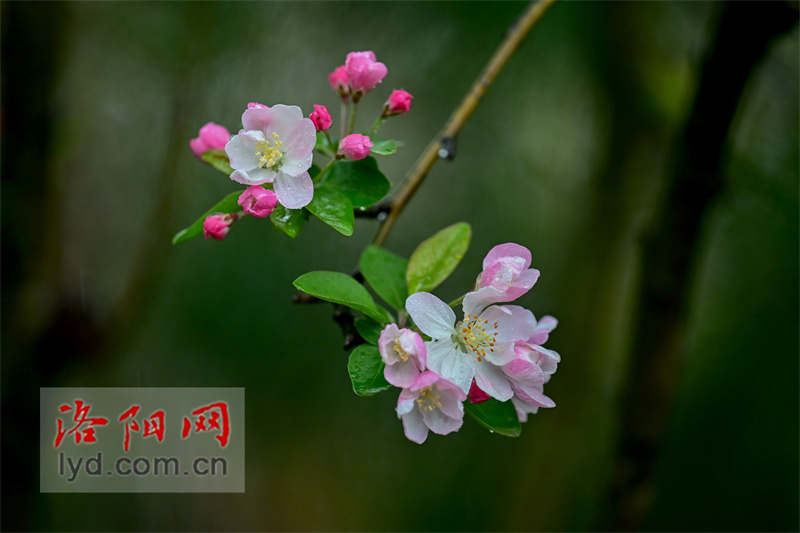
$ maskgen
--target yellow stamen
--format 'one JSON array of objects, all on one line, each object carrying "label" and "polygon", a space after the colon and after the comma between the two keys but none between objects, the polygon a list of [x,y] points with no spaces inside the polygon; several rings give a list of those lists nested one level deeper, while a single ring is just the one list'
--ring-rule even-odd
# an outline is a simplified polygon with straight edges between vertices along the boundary
[{"label": "yellow stamen", "polygon": [[259,157],[259,168],[270,168],[278,164],[283,155],[281,149],[283,144],[278,134],[273,132],[272,135],[274,142],[274,144],[267,140],[255,142],[257,150],[255,155]]},{"label": "yellow stamen", "polygon": [[422,389],[419,396],[416,401],[420,409],[424,411],[432,411],[437,408],[441,408],[441,404],[439,401],[440,395],[430,386]]}]

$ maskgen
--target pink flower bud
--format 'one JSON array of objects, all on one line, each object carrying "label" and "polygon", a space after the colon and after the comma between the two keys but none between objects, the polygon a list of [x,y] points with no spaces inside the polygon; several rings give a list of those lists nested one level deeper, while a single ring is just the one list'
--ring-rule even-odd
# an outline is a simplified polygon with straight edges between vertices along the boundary
[{"label": "pink flower bud", "polygon": [[352,134],[343,138],[340,142],[338,152],[343,155],[348,159],[353,160],[358,160],[366,158],[370,154],[373,143],[367,136],[360,134]]},{"label": "pink flower bud", "polygon": [[208,216],[203,223],[203,230],[205,238],[213,237],[214,239],[221,240],[226,236],[233,222],[237,219],[237,215],[234,213],[219,213]]},{"label": "pink flower bud", "polygon": [[346,59],[345,68],[350,89],[354,96],[354,101],[379,84],[387,74],[388,70],[384,64],[376,61],[376,55],[371,51],[363,52],[352,52],[348,54]]},{"label": "pink flower bud", "polygon": [[218,125],[210,121],[200,129],[197,138],[190,140],[190,147],[195,156],[201,160],[204,153],[209,150],[214,149],[224,149],[231,136],[228,130],[223,126]]},{"label": "pink flower bud", "polygon": [[349,94],[348,78],[345,65],[341,65],[334,70],[328,77],[329,82],[333,90],[335,91],[344,98]]},{"label": "pink flower bud", "polygon": [[489,400],[490,396],[484,391],[478,387],[475,379],[473,379],[469,392],[467,396],[468,400],[473,404],[483,403]]},{"label": "pink flower bud", "polygon": [[246,189],[239,197],[238,203],[243,209],[246,214],[261,218],[269,216],[274,210],[278,203],[277,196],[273,190],[268,190],[259,185],[255,185]]},{"label": "pink flower bud", "polygon": [[383,114],[384,117],[388,117],[408,113],[411,107],[411,101],[413,97],[411,94],[403,90],[394,90],[387,101],[384,105]]},{"label": "pink flower bud", "polygon": [[251,102],[247,104],[247,109],[255,109],[253,108],[260,109],[268,109],[269,107],[265,105],[259,103],[253,102]]},{"label": "pink flower bud", "polygon": [[314,124],[317,131],[324,131],[331,127],[332,119],[326,107],[322,105],[314,105],[314,110],[309,117]]}]

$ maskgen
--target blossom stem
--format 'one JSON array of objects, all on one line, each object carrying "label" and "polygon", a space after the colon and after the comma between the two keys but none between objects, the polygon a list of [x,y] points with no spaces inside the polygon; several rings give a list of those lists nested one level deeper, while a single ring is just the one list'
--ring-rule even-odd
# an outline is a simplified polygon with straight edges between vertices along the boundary
[{"label": "blossom stem", "polygon": [[357,107],[357,102],[353,101],[352,105],[349,110],[349,117],[347,131],[348,135],[353,133],[356,115]]},{"label": "blossom stem", "polygon": [[463,295],[462,295],[458,298],[448,304],[449,307],[454,308],[460,304],[461,304],[466,294],[465,294]]},{"label": "blossom stem", "polygon": [[341,104],[340,129],[340,140],[346,136],[346,131],[348,112],[349,99],[343,99]]},{"label": "blossom stem", "polygon": [[329,145],[334,153],[335,153],[336,149],[334,146],[328,130],[324,130],[323,133],[327,140]]},{"label": "blossom stem", "polygon": [[531,3],[516,21],[510,26],[502,42],[440,132],[432,141],[406,176],[396,192],[389,201],[388,216],[382,222],[373,240],[373,244],[380,246],[384,243],[397,218],[416,191],[437,159],[443,158],[452,159],[453,155],[452,147],[456,136],[466,122],[497,75],[534,25],[556,0],[540,0]]},{"label": "blossom stem", "polygon": [[370,136],[374,133],[375,133],[385,120],[385,117],[382,115],[378,117],[378,118],[368,131],[367,135]]}]

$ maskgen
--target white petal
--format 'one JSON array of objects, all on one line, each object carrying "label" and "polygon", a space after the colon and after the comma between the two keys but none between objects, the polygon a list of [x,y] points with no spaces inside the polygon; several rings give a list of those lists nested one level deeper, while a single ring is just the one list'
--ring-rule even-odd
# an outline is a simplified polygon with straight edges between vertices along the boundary
[{"label": "white petal", "polygon": [[243,131],[232,137],[225,147],[225,151],[229,158],[231,167],[235,170],[242,170],[249,171],[259,166],[259,158],[256,154],[257,150],[255,144],[258,139],[251,132]]},{"label": "white petal", "polygon": [[455,333],[454,325],[456,320],[455,314],[449,306],[437,297],[429,293],[421,292],[409,296],[406,301],[406,308],[412,318],[421,331],[434,339],[444,339],[448,338]]},{"label": "white petal", "polygon": [[410,440],[421,445],[426,440],[428,433],[428,427],[424,424],[423,417],[416,408],[401,417],[402,419],[406,437]]},{"label": "white petal", "polygon": [[427,350],[427,367],[441,376],[442,364],[443,360],[452,352],[459,349],[454,345],[450,339],[446,339],[441,341],[432,341],[425,343]]},{"label": "white petal", "polygon": [[279,171],[274,180],[274,189],[279,202],[285,207],[289,209],[298,209],[304,207],[310,203],[313,197],[314,189],[313,182],[307,172],[293,177],[287,175]]},{"label": "white petal", "polygon": [[471,356],[460,350],[454,350],[445,356],[442,362],[440,375],[458,386],[467,394],[470,388],[472,380],[475,374],[475,368]]}]

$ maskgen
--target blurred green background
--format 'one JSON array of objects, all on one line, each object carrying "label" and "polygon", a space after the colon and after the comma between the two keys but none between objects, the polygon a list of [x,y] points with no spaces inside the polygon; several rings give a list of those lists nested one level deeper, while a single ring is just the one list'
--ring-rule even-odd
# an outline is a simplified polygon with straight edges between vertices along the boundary
[{"label": "blurred green background", "polygon": [[[172,249],[169,239],[223,196],[241,187],[194,158],[187,143],[208,120],[237,131],[246,102],[295,104],[308,114],[314,104],[326,104],[338,120],[338,100],[325,78],[353,50],[373,50],[390,71],[383,84],[361,102],[359,127],[367,128],[394,87],[414,94],[412,112],[384,124],[380,134],[406,142],[397,155],[380,161],[395,186],[461,99],[525,3],[513,2],[343,2],[183,3],[3,2],[2,257],[2,530],[83,531],[120,530],[592,530],[620,527],[608,520],[623,388],[628,380],[640,279],[640,240],[669,176],[670,158],[696,89],[701,58],[711,42],[723,3],[675,2],[562,2],[551,8],[510,61],[459,136],[456,160],[437,164],[400,219],[385,246],[404,256],[435,231],[460,220],[473,225],[473,243],[457,272],[435,292],[447,302],[470,288],[486,252],[497,243],[515,241],[529,248],[541,280],[520,302],[539,316],[550,313],[561,321],[548,343],[563,359],[546,392],[559,406],[531,417],[518,440],[492,435],[467,418],[460,432],[416,445],[406,440],[394,411],[396,391],[367,399],[353,395],[346,369],[347,356],[329,304],[294,306],[292,280],[311,269],[350,272],[378,226],[362,219],[349,239],[313,219],[294,241],[274,231],[268,222],[247,218],[221,242],[196,240]],[[653,474],[655,487],[642,530],[798,530],[798,206],[798,29],[774,39],[745,86],[726,145],[723,189],[706,210],[691,271],[678,383]],[[156,387],[244,387],[246,391],[246,494],[40,494],[38,486],[38,391],[41,386]]]}]

